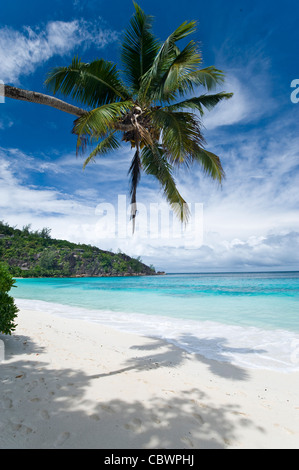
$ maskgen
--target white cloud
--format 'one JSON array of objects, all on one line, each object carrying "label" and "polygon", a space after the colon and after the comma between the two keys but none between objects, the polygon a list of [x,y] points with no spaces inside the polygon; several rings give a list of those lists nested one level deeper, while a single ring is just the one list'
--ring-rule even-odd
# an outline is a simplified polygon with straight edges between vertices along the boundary
[{"label": "white cloud", "polygon": [[[231,242],[224,241],[210,246],[204,245],[197,249],[187,249],[183,251],[169,247],[165,248],[165,252],[164,257],[167,258],[167,269],[171,272],[200,272],[227,271],[294,270],[298,270],[299,260],[299,232],[289,232],[285,234],[268,235],[267,237],[251,237],[246,240],[235,240]],[[157,250],[151,253],[152,263],[163,268],[163,264]]]},{"label": "white cloud", "polygon": [[220,103],[211,111],[206,113],[203,122],[207,130],[213,130],[219,127],[225,126],[229,126],[240,123],[244,124],[254,122],[266,115],[273,115],[273,111],[278,108],[279,104],[275,101],[275,97],[272,93],[271,75],[269,71],[269,63],[265,58],[257,54],[253,54],[247,63],[242,56],[236,57],[234,62],[218,53],[215,61],[225,73],[226,78],[224,84],[217,87],[216,92],[224,91],[233,93],[233,97]]},{"label": "white cloud", "polygon": [[[271,231],[279,229],[286,232],[291,231],[299,231],[299,220],[298,216],[299,204],[299,156],[298,152],[299,144],[299,138],[287,129],[287,124],[278,131],[276,123],[272,122],[270,127],[233,136],[230,143],[216,148],[216,153],[221,157],[226,173],[226,178],[221,188],[202,176],[199,170],[194,169],[192,173],[182,179],[182,192],[189,201],[204,202],[204,220],[206,234],[221,232],[221,239],[232,240],[237,237],[246,241],[250,236],[266,236]],[[199,188],[195,193],[194,188]]]},{"label": "white cloud", "polygon": [[[42,189],[31,186],[25,185],[23,180],[15,174],[14,170],[11,164],[0,157],[0,203],[1,219],[6,221],[14,225],[22,226],[31,223],[36,228],[41,228],[47,226],[52,226],[51,223],[54,222],[54,226],[60,225],[60,236],[62,234],[69,221],[79,220],[83,222],[90,217],[94,215],[94,208],[90,204],[80,202],[74,198],[64,194],[63,192],[53,189]],[[71,236],[71,233],[65,230],[65,236]]]},{"label": "white cloud", "polygon": [[[113,220],[113,214],[105,218],[96,208],[100,202],[113,203],[117,211],[117,194],[125,194],[129,204],[127,172],[131,155],[129,151],[122,150],[97,161],[78,176],[82,170],[82,160],[70,154],[52,160],[45,156],[37,158],[23,153],[16,149],[0,149],[0,194],[1,218],[19,226],[32,223],[34,230],[46,226],[52,228],[52,235],[57,238],[65,238],[72,241],[92,244],[104,249],[122,250],[130,255],[140,255],[145,262],[154,264],[157,268],[172,271],[195,271],[285,269],[299,269],[299,191],[299,140],[285,116],[284,123],[272,121],[270,126],[237,135],[232,141],[228,136],[222,147],[217,149],[226,170],[227,177],[221,188],[202,175],[200,168],[194,167],[191,172],[181,173],[178,179],[179,189],[186,200],[192,204],[203,203],[203,243],[196,236],[193,228],[180,237],[172,232],[170,237],[161,236],[151,237],[152,233],[144,233],[145,227],[149,228],[148,219],[150,204],[164,202],[157,183],[142,177],[138,193],[139,211],[137,223],[141,230],[132,237],[129,213],[126,218],[127,234],[126,238],[116,237],[111,228],[104,234],[105,229],[109,229],[108,220]],[[27,184],[33,181],[38,184],[37,171],[42,174],[44,188]],[[33,180],[28,177],[35,172]],[[147,210],[142,211],[141,202]]]},{"label": "white cloud", "polygon": [[0,29],[0,79],[6,83],[11,82],[18,83],[20,76],[32,73],[40,65],[48,60],[55,55],[64,55],[70,52],[77,46],[85,48],[93,44],[100,48],[104,47],[108,44],[117,40],[119,34],[114,31],[108,29],[104,29],[96,22],[89,22],[82,19],[67,22],[59,21],[48,22],[44,27],[39,27],[33,28],[29,26],[25,26],[21,32],[8,27],[4,27]]},{"label": "white cloud", "polygon": [[239,122],[248,118],[248,117],[252,111],[253,103],[248,89],[245,84],[241,83],[235,76],[230,76],[225,83],[225,91],[234,93],[233,97],[220,103],[211,111],[206,113],[203,121],[205,126],[209,130],[211,130],[221,126],[228,126]]}]

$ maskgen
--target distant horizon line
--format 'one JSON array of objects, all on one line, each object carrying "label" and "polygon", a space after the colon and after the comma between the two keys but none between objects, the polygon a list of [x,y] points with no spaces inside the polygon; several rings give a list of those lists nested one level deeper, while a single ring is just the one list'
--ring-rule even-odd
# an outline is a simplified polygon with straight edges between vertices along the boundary
[{"label": "distant horizon line", "polygon": [[170,272],[164,271],[165,273],[170,275],[179,274],[243,274],[260,274],[265,273],[263,274],[274,273],[299,273],[299,270],[273,270],[271,271],[213,271],[193,272]]}]

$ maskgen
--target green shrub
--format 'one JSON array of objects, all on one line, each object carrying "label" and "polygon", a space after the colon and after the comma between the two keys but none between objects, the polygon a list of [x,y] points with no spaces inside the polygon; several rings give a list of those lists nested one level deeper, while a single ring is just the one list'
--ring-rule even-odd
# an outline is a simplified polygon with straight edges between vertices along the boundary
[{"label": "green shrub", "polygon": [[14,321],[17,316],[18,309],[15,304],[13,298],[8,293],[15,283],[15,281],[4,266],[0,265],[0,332],[5,334],[9,334],[16,329],[16,325]]}]

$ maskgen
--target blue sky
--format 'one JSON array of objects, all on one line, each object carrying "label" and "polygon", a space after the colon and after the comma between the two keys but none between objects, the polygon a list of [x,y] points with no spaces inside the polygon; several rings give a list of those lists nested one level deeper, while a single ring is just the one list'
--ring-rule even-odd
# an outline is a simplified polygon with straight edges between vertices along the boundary
[{"label": "blue sky", "polygon": [[[83,159],[75,154],[76,139],[71,133],[73,117],[48,107],[7,99],[0,107],[0,219],[21,227],[31,222],[33,230],[50,226],[54,237],[95,245],[105,249],[121,250],[169,272],[299,270],[299,105],[291,101],[291,82],[299,77],[298,52],[299,34],[298,30],[299,4],[294,1],[229,1],[211,0],[207,2],[188,0],[181,2],[139,0],[140,7],[155,17],[154,30],[159,39],[165,39],[183,20],[198,20],[198,29],[194,39],[200,42],[204,66],[214,65],[226,72],[226,82],[221,89],[234,93],[233,99],[220,105],[204,118],[206,147],[220,156],[226,173],[226,179],[221,187],[204,177],[198,167],[176,174],[179,188],[192,209],[197,204],[203,204],[203,217],[200,221],[203,238],[198,237],[198,227],[191,225],[186,233],[154,236],[145,230],[149,225],[150,206],[164,202],[158,186],[151,178],[142,178],[137,198],[145,211],[140,211],[137,231],[133,237],[129,228],[125,237],[110,231],[113,213],[103,212],[101,204],[112,204],[117,209],[118,196],[128,196],[127,173],[132,155],[129,147],[125,147],[82,170]],[[101,56],[119,64],[119,42],[133,12],[132,0],[116,0],[109,2],[102,0],[73,0],[44,2],[12,0],[1,5],[0,28],[0,80],[12,85],[36,91],[47,92],[43,84],[48,70],[55,66],[68,64],[75,54],[87,62]]]}]

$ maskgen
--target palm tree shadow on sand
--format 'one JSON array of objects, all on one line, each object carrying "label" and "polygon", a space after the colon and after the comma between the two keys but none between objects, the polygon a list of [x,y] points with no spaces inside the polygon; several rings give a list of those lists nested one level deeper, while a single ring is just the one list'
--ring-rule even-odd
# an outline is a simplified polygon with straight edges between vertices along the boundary
[{"label": "palm tree shadow on sand", "polygon": [[[134,388],[130,399],[101,399],[101,390],[105,389],[107,374],[92,376],[77,368],[63,367],[57,368],[43,358],[44,349],[25,336],[11,337],[7,342],[7,361],[0,365],[1,412],[0,435],[0,448],[91,448],[114,449],[190,449],[194,448],[223,449],[235,444],[238,440],[240,427],[254,429],[256,433],[264,434],[264,430],[245,415],[239,404],[233,402],[215,403],[207,391],[195,387],[172,394],[165,394],[161,397],[153,395],[144,401]],[[182,363],[188,355],[174,346],[152,338],[150,344],[132,346],[131,351],[151,353],[139,359],[133,358],[129,360],[126,367],[110,374],[121,374],[129,370],[141,371],[148,368],[168,366],[176,367]],[[97,378],[98,396],[92,400],[87,398],[90,386]],[[238,369],[232,369],[237,380],[245,380],[246,376]],[[28,355],[28,360],[19,359],[25,351]],[[119,386],[129,386],[127,382],[123,384],[120,377]],[[164,352],[154,353],[164,347]],[[215,369],[212,373],[219,374],[219,370]],[[38,362],[32,358],[39,356]]]},{"label": "palm tree shadow on sand", "polygon": [[209,359],[203,355],[197,354],[192,354],[192,358],[206,365],[214,375],[235,380],[246,380],[248,377],[248,372],[240,366],[232,364],[230,354],[234,353],[243,354],[259,354],[267,352],[263,349],[241,348],[234,348],[227,345],[227,339],[220,337],[205,339],[200,339],[190,334],[180,335],[177,341],[173,343],[158,338],[150,337],[150,343],[141,345],[134,345],[129,349],[139,351],[149,351],[149,354],[135,357],[129,359],[123,368],[93,377],[98,378],[119,374],[133,370],[139,371],[148,370],[155,368],[168,367],[174,368],[191,359],[191,355],[176,344],[180,343],[187,349],[194,348],[210,352],[213,351],[213,359]]}]

